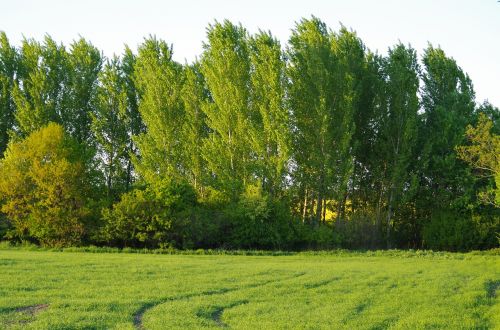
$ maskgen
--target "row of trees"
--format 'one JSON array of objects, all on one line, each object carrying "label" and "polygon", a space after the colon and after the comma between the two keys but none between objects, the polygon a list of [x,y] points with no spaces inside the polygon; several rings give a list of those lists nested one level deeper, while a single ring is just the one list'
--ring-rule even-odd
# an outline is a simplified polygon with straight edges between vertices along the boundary
[{"label": "row of trees", "polygon": [[498,206],[500,110],[487,103],[477,106],[471,80],[454,61],[439,48],[428,46],[419,62],[415,49],[398,43],[383,56],[370,52],[354,32],[343,27],[334,33],[315,17],[298,22],[285,49],[271,33],[262,31],[252,36],[242,26],[226,21],[209,25],[201,59],[191,64],[179,64],[172,59],[172,46],[154,37],[146,38],[135,53],[127,46],[123,55],[107,59],[84,38],[72,43],[68,49],[48,37],[42,42],[24,40],[20,48],[11,47],[5,34],[0,34],[0,152],[5,156],[0,163],[0,200],[8,239],[33,240],[48,245],[66,245],[86,243],[141,246],[287,248],[343,246],[353,248],[399,247],[450,249],[487,248],[497,246],[500,221]]}]

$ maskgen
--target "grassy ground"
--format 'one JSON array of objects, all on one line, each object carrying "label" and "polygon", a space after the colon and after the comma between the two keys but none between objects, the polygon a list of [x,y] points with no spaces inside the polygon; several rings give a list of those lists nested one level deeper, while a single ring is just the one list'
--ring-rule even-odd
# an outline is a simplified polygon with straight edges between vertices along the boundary
[{"label": "grassy ground", "polygon": [[171,329],[178,328],[297,329],[500,329],[500,289],[500,257],[496,255],[392,253],[348,253],[325,255],[257,256],[207,255],[164,255],[34,251],[3,249],[0,253],[0,329]]}]

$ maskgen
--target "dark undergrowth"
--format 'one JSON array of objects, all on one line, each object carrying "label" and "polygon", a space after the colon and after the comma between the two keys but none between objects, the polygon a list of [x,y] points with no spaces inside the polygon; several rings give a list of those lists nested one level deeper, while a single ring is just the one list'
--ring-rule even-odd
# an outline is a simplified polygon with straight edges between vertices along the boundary
[{"label": "dark undergrowth", "polygon": [[463,259],[473,255],[477,255],[500,256],[500,248],[480,251],[472,251],[464,253],[427,250],[415,250],[411,249],[405,250],[396,249],[384,250],[354,250],[342,249],[320,250],[309,250],[299,251],[236,249],[237,250],[219,249],[208,249],[184,250],[171,248],[157,249],[146,249],[88,246],[56,248],[54,247],[43,247],[32,244],[13,244],[7,241],[0,242],[0,250],[16,250],[37,251],[60,252],[108,253],[154,254],[175,255],[225,255],[268,256],[323,256],[327,255],[351,257],[358,256],[368,257],[389,256],[406,258],[431,257],[444,258]]}]

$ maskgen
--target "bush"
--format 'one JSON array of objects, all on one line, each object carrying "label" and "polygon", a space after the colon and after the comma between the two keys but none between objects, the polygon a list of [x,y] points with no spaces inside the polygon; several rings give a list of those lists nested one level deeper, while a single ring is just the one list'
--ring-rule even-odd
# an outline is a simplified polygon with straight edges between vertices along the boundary
[{"label": "bush", "polygon": [[154,186],[150,186],[144,190],[137,189],[122,195],[121,200],[110,209],[103,209],[102,216],[104,225],[101,231],[101,239],[105,240],[114,245],[123,246],[146,247],[150,248],[171,246],[180,247],[186,247],[190,245],[187,230],[197,207],[196,195],[192,187],[184,183],[162,181]]},{"label": "bush", "polygon": [[12,225],[13,230],[8,236],[22,240],[34,240],[46,246],[66,246],[79,244],[84,233],[84,221],[89,213],[86,192],[89,186],[88,182],[84,156],[79,145],[67,136],[60,125],[52,123],[36,131],[23,140],[10,142],[4,159],[0,161],[0,194],[3,198],[3,204],[1,209]]},{"label": "bush", "polygon": [[305,249],[320,250],[338,248],[341,246],[341,237],[337,231],[329,224],[321,224],[315,227],[310,224],[302,222],[296,219],[292,221],[294,233],[293,241],[294,249],[302,250]]},{"label": "bush", "polygon": [[439,211],[434,214],[428,223],[424,226],[423,233],[424,247],[432,249],[454,251],[461,251],[477,249],[484,249],[496,247],[498,243],[494,233],[500,231],[500,219],[497,213],[476,215],[467,214],[451,211]]},{"label": "bush", "polygon": [[263,193],[260,185],[252,185],[247,187],[246,191],[242,194],[236,203],[232,203],[226,211],[226,215],[229,226],[226,230],[229,234],[227,243],[226,245],[231,248],[252,248],[279,249],[285,247],[290,240],[292,232],[290,225],[290,217],[286,203],[277,201],[272,199]]}]

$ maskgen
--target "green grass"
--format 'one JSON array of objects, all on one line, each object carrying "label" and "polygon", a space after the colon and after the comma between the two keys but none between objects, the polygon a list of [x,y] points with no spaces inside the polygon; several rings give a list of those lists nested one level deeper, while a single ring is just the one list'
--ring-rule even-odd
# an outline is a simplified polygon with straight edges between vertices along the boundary
[{"label": "green grass", "polygon": [[0,329],[187,329],[191,328],[284,329],[500,329],[500,256],[479,253],[459,254],[396,251],[355,253],[307,253],[277,256],[207,255],[159,255],[149,254],[34,251],[2,248],[0,252]]}]

